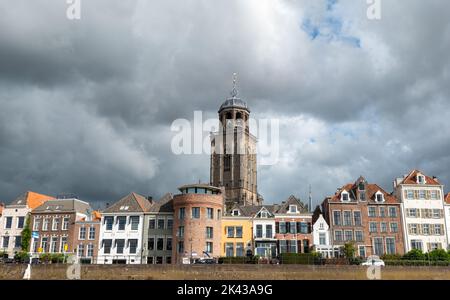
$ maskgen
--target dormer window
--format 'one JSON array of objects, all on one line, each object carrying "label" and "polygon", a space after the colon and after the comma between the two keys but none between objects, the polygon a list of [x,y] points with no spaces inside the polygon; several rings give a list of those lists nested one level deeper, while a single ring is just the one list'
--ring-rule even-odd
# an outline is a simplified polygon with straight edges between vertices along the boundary
[{"label": "dormer window", "polygon": [[419,174],[417,177],[417,183],[420,184],[424,184],[426,183],[425,176]]},{"label": "dormer window", "polygon": [[238,209],[234,209],[232,212],[232,216],[239,216],[240,214],[239,210]]},{"label": "dormer window", "polygon": [[292,213],[296,213],[298,212],[297,205],[289,205],[289,212]]},{"label": "dormer window", "polygon": [[350,200],[349,193],[345,191],[344,190],[341,194],[341,201],[344,202],[349,202]]},{"label": "dormer window", "polygon": [[264,211],[262,213],[261,211],[260,217],[263,218],[268,218],[268,213]]},{"label": "dormer window", "polygon": [[375,197],[376,202],[383,202],[385,201],[384,198],[383,192],[382,194],[379,190],[376,194],[376,199]]},{"label": "dormer window", "polygon": [[360,182],[358,186],[359,191],[364,191],[365,189],[365,187],[364,182]]}]

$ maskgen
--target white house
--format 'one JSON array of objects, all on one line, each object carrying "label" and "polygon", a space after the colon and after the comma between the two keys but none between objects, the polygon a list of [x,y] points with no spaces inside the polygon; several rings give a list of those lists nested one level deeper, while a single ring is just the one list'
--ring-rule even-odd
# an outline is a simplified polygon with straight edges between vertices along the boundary
[{"label": "white house", "polygon": [[253,218],[253,234],[255,245],[255,254],[261,257],[270,258],[274,258],[278,255],[277,250],[277,242],[275,236],[275,217],[272,211],[273,206],[260,206],[258,207],[254,207],[259,209]]},{"label": "white house", "polygon": [[98,264],[141,264],[144,260],[143,234],[144,218],[144,213],[148,212],[151,207],[151,203],[148,198],[135,193],[131,193],[106,209],[102,214],[98,256]]},{"label": "white house", "polygon": [[450,193],[448,193],[445,198],[444,206],[445,214],[446,227],[447,235],[447,240],[448,244],[447,247],[450,251]]},{"label": "white house", "polygon": [[22,231],[26,224],[26,220],[32,210],[38,207],[48,200],[54,199],[53,197],[28,191],[17,198],[10,204],[5,206],[3,210],[2,216],[0,219],[0,252],[6,252],[10,258],[14,256],[15,253],[21,251],[22,243],[22,239],[21,237]]},{"label": "white house", "polygon": [[332,246],[330,240],[330,233],[329,226],[321,212],[313,224],[313,250],[318,253],[319,253],[325,258],[329,258],[334,257],[339,255],[340,250],[340,246]]},{"label": "white house", "polygon": [[444,212],[444,197],[443,186],[436,177],[430,177],[417,170],[415,170],[401,178],[397,178],[394,182],[394,192],[397,198],[401,200],[402,219],[404,235],[405,252],[408,252],[413,249],[419,249],[426,252],[441,248],[446,249],[448,245]]}]

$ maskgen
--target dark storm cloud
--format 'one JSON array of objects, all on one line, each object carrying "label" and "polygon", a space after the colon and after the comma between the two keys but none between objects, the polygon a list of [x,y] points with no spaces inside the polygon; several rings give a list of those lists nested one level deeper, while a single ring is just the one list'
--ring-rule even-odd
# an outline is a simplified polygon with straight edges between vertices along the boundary
[{"label": "dark storm cloud", "polygon": [[383,1],[382,21],[369,21],[366,17],[366,1],[338,1],[329,6],[327,1],[284,1],[280,0],[212,1],[118,1],[106,0],[82,1],[81,21],[70,21],[65,17],[66,2],[53,0],[29,1],[0,1],[0,166],[0,200],[9,202],[22,191],[30,189],[45,193],[74,192],[84,199],[98,203],[111,202],[132,191],[157,197],[187,182],[209,181],[209,160],[207,156],[174,156],[170,149],[172,121],[179,118],[192,119],[194,109],[214,117],[221,103],[230,93],[232,72],[239,73],[239,93],[248,103],[254,116],[261,118],[274,117],[281,120],[280,162],[272,166],[260,166],[258,176],[260,191],[268,202],[280,201],[294,193],[305,199],[310,183],[316,203],[340,186],[362,175],[390,190],[392,179],[417,167],[449,184],[450,146],[448,139],[449,133],[450,59],[447,52],[450,47],[450,21],[446,16],[450,4],[445,1]]}]

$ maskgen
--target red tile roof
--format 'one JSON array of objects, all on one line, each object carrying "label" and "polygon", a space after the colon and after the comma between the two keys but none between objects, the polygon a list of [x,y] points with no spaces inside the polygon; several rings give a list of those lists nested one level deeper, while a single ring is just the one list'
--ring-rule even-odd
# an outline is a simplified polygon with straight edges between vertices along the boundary
[{"label": "red tile roof", "polygon": [[[377,184],[365,184],[366,190],[365,189],[366,194],[366,198],[368,201],[375,200],[375,194],[379,191],[384,194],[385,203],[399,203],[395,196],[387,192]],[[344,185],[337,193],[329,198],[330,202],[341,202],[341,195],[344,190],[348,192],[352,201],[356,200],[356,194],[358,187],[359,179],[357,182]]]},{"label": "red tile roof", "polygon": [[419,173],[424,176],[425,176],[426,184],[424,185],[440,185],[440,184],[437,178],[433,178],[426,175],[422,172],[418,170],[413,170],[405,177],[401,183],[402,184],[417,184],[417,176]]},{"label": "red tile roof", "polygon": [[1,216],[5,205],[3,204],[5,203],[0,203],[0,216]]},{"label": "red tile roof", "polygon": [[450,193],[448,193],[445,198],[445,203],[449,204],[450,206]]}]

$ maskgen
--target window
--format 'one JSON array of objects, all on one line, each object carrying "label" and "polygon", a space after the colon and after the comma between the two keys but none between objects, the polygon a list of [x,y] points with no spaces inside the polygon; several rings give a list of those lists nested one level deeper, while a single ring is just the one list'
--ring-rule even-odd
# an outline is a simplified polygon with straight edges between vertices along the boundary
[{"label": "window", "polygon": [[353,240],[353,232],[350,230],[346,230],[344,234],[345,241],[349,241]]},{"label": "window", "polygon": [[296,213],[298,212],[297,207],[297,205],[289,205],[289,212],[292,213]]},{"label": "window", "polygon": [[213,251],[213,243],[211,242],[206,242],[205,252],[206,251],[208,253],[212,253]]},{"label": "window", "polygon": [[439,196],[438,198],[438,191],[434,190],[432,190],[430,194],[431,195],[431,199],[434,200],[438,200]]},{"label": "window", "polygon": [[441,247],[441,243],[429,243],[429,251],[433,251],[439,249],[443,248]]},{"label": "window", "polygon": [[19,217],[18,218],[18,222],[17,227],[18,229],[22,229],[24,227],[24,223],[25,217],[21,216]]},{"label": "window", "polygon": [[233,243],[226,243],[225,247],[226,257],[233,257],[234,255],[234,251],[233,247],[234,249]]},{"label": "window", "polygon": [[240,214],[238,209],[234,209],[232,212],[232,215],[235,216],[239,216]]},{"label": "window", "polygon": [[77,248],[77,252],[79,257],[83,257],[84,256],[84,252],[85,248],[84,249],[84,244],[79,244]]},{"label": "window", "polygon": [[57,247],[58,237],[53,237],[51,238],[50,249],[50,253],[56,253],[57,251]]},{"label": "window", "polygon": [[113,227],[113,218],[112,216],[108,216],[104,218],[105,223],[106,227],[107,232],[108,231],[111,231]]},{"label": "window", "polygon": [[48,231],[49,223],[50,222],[49,218],[44,218],[42,229],[44,231]]},{"label": "window", "polygon": [[206,238],[208,239],[212,239],[213,237],[213,227],[206,227]]},{"label": "window", "polygon": [[418,228],[417,224],[409,224],[409,232],[410,234],[414,234],[414,235],[418,234]]},{"label": "window", "polygon": [[136,231],[139,229],[140,217],[138,216],[130,216],[130,218],[131,230]]},{"label": "window", "polygon": [[14,218],[10,217],[6,217],[5,224],[5,229],[11,229],[12,227],[12,219]]},{"label": "window", "polygon": [[363,231],[358,230],[356,231],[355,232],[355,240],[358,242],[363,242],[364,238],[363,240]]},{"label": "window", "polygon": [[422,200],[426,199],[426,191],[424,190],[420,190],[419,193],[419,199]]},{"label": "window", "polygon": [[407,199],[409,200],[413,200],[414,198],[414,191],[412,190],[407,190],[406,195],[407,193]]},{"label": "window", "polygon": [[48,237],[43,237],[41,241],[41,245],[42,251],[43,253],[47,252],[48,241]]},{"label": "window", "polygon": [[324,224],[322,223],[319,224],[319,229],[322,230],[324,230]]},{"label": "window", "polygon": [[171,256],[166,256],[166,264],[171,264]]},{"label": "window", "polygon": [[382,256],[384,253],[383,242],[383,238],[374,238],[374,254],[378,256]]},{"label": "window", "polygon": [[105,239],[107,240],[103,240],[104,255],[105,254],[110,254],[111,252],[112,240],[110,239]]},{"label": "window", "polygon": [[383,232],[387,232],[387,223],[385,222],[381,222],[380,225],[380,232],[385,233]]},{"label": "window", "polygon": [[164,229],[165,225],[165,220],[162,218],[158,218],[158,229],[160,230]]},{"label": "window", "polygon": [[167,251],[171,251],[172,249],[172,239],[171,237],[167,237],[166,240],[166,249]]},{"label": "window", "polygon": [[296,228],[297,230],[296,222],[290,222],[290,232],[291,234],[295,234],[297,233],[296,230],[297,232]]},{"label": "window", "polygon": [[377,223],[375,222],[370,222],[369,227],[369,232],[372,233],[376,233],[377,231]]},{"label": "window", "polygon": [[122,254],[124,253],[124,249],[125,241],[124,239],[117,239],[115,242],[116,249],[116,253],[118,254]]},{"label": "window", "polygon": [[2,247],[3,248],[8,248],[9,246],[9,238],[11,237],[7,236],[3,236]]},{"label": "window", "polygon": [[393,238],[386,238],[386,254],[394,254],[396,253],[395,244],[395,239]]},{"label": "window", "polygon": [[184,226],[179,226],[178,231],[178,236],[179,238],[183,238],[184,236]]},{"label": "window", "polygon": [[281,234],[285,234],[286,232],[286,223],[284,222],[279,222],[279,231]]},{"label": "window", "polygon": [[148,238],[148,250],[151,251],[155,250],[155,240],[152,236],[152,238]]},{"label": "window", "polygon": [[95,240],[95,231],[96,231],[94,226],[91,226],[89,229],[89,240]]},{"label": "window", "polygon": [[244,244],[242,243],[236,243],[236,256],[239,257],[243,257],[244,255]]},{"label": "window", "polygon": [[311,233],[310,232],[309,227],[309,223],[303,222],[301,222],[300,225],[300,233],[305,234]]},{"label": "window", "polygon": [[398,231],[398,223],[390,223],[390,231],[393,233],[397,233]]},{"label": "window", "polygon": [[173,219],[167,219],[167,229],[172,229],[173,227]]},{"label": "window", "polygon": [[178,213],[178,217],[180,220],[184,220],[185,218],[185,208],[183,207],[181,209],[180,207]]},{"label": "window", "polygon": [[408,216],[410,217],[417,218],[418,216],[418,209],[412,208],[408,210]]},{"label": "window", "polygon": [[326,234],[324,233],[319,233],[319,245],[326,245]]},{"label": "window", "polygon": [[366,257],[366,250],[364,246],[359,246],[359,256],[362,257]]},{"label": "window", "polygon": [[288,252],[287,241],[285,240],[281,240],[279,241],[280,253],[286,253]]},{"label": "window", "polygon": [[362,226],[361,219],[361,212],[359,211],[355,211],[353,212],[354,218],[354,225],[357,226]]},{"label": "window", "polygon": [[137,249],[138,241],[137,239],[131,239],[128,241],[129,245],[129,253],[131,254],[135,254],[137,253]]},{"label": "window", "polygon": [[149,228],[150,230],[154,230],[156,227],[156,220],[153,218],[149,220]]},{"label": "window", "polygon": [[79,232],[79,240],[83,240],[86,239],[86,228],[84,227],[80,227]]},{"label": "window", "polygon": [[238,226],[234,229],[236,230],[236,238],[242,238],[243,234],[243,230],[242,226]]},{"label": "window", "polygon": [[336,231],[335,232],[335,241],[340,242],[344,241],[343,240],[342,231],[338,230]]},{"label": "window", "polygon": [[63,253],[67,251],[68,249],[66,248],[67,244],[67,237],[63,236],[65,237],[61,237],[60,250],[61,253]]},{"label": "window", "polygon": [[39,229],[40,224],[40,220],[35,218],[34,221],[33,227],[33,231],[38,231]]},{"label": "window", "polygon": [[233,238],[234,236],[234,227],[230,226],[228,226],[227,229],[227,237],[229,238]]},{"label": "window", "polygon": [[341,226],[341,212],[339,211],[333,211],[333,217],[334,225],[337,226]]},{"label": "window", "polygon": [[389,207],[389,217],[394,218],[398,217],[397,216],[397,211],[396,207]]},{"label": "window", "polygon": [[386,218],[386,211],[385,207],[379,207],[379,211],[380,217],[384,218],[385,216]]},{"label": "window", "polygon": [[94,246],[93,244],[89,244],[87,247],[87,257],[93,257],[94,255]]},{"label": "window", "polygon": [[437,235],[443,235],[442,231],[443,232],[441,225],[442,224],[434,224],[434,234]]},{"label": "window", "polygon": [[364,182],[360,182],[358,185],[359,192],[360,191],[364,191],[365,189],[365,187]]},{"label": "window", "polygon": [[420,184],[425,184],[425,177],[422,175],[418,175],[417,178],[417,183]]},{"label": "window", "polygon": [[369,207],[368,208],[368,213],[369,217],[376,217],[376,207],[371,206]]},{"label": "window", "polygon": [[22,238],[21,236],[17,236],[16,235],[15,240],[14,248],[21,248],[22,244]]},{"label": "window", "polygon": [[428,224],[423,224],[422,227],[422,233],[425,235],[430,235],[430,225]]},{"label": "window", "polygon": [[291,240],[289,243],[289,252],[292,253],[297,253],[297,241],[295,240]]},{"label": "window", "polygon": [[200,207],[193,207],[192,210],[192,218],[195,219],[199,219],[200,217]]},{"label": "window", "polygon": [[347,192],[343,192],[341,195],[341,201],[350,201],[349,194]]},{"label": "window", "polygon": [[273,238],[273,230],[272,225],[268,224],[267,226],[266,224],[266,238]]},{"label": "window", "polygon": [[60,222],[60,219],[58,218],[53,218],[52,226],[52,230],[54,231],[58,230]]},{"label": "window", "polygon": [[117,216],[118,230],[123,231],[125,230],[126,222],[126,216],[119,216],[118,218]]},{"label": "window", "polygon": [[376,194],[376,201],[379,202],[384,202],[384,196],[383,194],[379,192],[379,193]]},{"label": "window", "polygon": [[258,238],[262,238],[263,234],[263,229],[262,225],[256,225],[256,237]]},{"label": "window", "polygon": [[362,192],[359,192],[359,197],[360,201],[366,201],[366,194],[363,190]]},{"label": "window", "polygon": [[423,246],[422,241],[418,240],[411,240],[411,248],[414,249],[422,250],[423,252]]},{"label": "window", "polygon": [[439,209],[433,209],[432,216],[432,217],[436,219],[441,218],[441,210]]},{"label": "window", "polygon": [[220,220],[221,218],[221,212],[220,208],[217,212],[217,219]]},{"label": "window", "polygon": [[346,226],[351,226],[352,224],[351,211],[344,211],[343,216],[344,214],[344,221],[343,225]]},{"label": "window", "polygon": [[213,214],[214,216],[213,212],[213,208],[208,208],[206,209],[207,213],[207,219],[213,219]]}]

